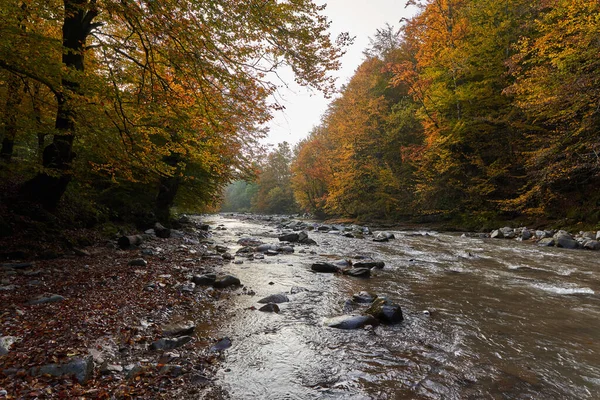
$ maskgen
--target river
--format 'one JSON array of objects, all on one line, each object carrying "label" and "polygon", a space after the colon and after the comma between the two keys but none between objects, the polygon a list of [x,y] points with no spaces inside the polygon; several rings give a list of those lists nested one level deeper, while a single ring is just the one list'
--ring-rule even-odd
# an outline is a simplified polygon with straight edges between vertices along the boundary
[{"label": "river", "polygon": [[[317,232],[308,233],[318,244],[314,246],[296,245],[294,254],[267,256],[259,261],[240,258],[242,264],[227,263],[223,269],[239,278],[253,296],[239,290],[223,300],[225,310],[215,324],[199,335],[228,336],[234,344],[224,352],[218,380],[233,399],[600,399],[600,252],[541,247],[512,240],[469,238],[458,234],[427,231],[396,230],[396,239],[382,243]],[[323,326],[323,318],[344,314],[344,304],[353,294],[364,290],[382,295],[402,306],[405,320],[398,325],[356,330],[339,330]],[[259,219],[214,215],[205,220],[213,227],[220,225],[225,229],[214,231],[215,242],[225,244],[233,254],[241,246],[236,243],[240,237],[255,236],[267,243],[277,243],[277,228]],[[371,278],[363,279],[340,275],[313,273],[309,268],[313,262],[352,258],[357,255],[366,255],[385,262],[385,269],[374,270]],[[289,296],[291,302],[280,304],[280,314],[259,312],[257,301],[270,294],[288,292],[293,286],[308,289]]]}]

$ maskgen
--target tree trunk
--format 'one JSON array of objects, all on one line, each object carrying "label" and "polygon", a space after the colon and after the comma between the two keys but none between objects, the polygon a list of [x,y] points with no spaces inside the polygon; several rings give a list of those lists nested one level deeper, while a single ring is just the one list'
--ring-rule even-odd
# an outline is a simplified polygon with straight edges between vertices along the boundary
[{"label": "tree trunk", "polygon": [[[175,198],[181,182],[181,178],[179,176],[179,171],[178,168],[172,176],[164,176],[160,178],[159,185],[159,191],[156,200],[156,206],[155,213],[158,221],[169,226],[170,212],[170,208],[173,206]],[[180,154],[172,154],[169,156],[164,158],[163,162],[172,167],[176,167],[180,159]]]},{"label": "tree trunk", "polygon": [[7,88],[7,98],[5,108],[5,124],[4,137],[2,142],[2,146],[0,150],[0,158],[6,162],[10,162],[13,154],[14,144],[17,131],[17,125],[18,107],[22,99],[22,85],[19,77],[13,74],[10,74],[8,79]]},{"label": "tree trunk", "polygon": [[[74,107],[80,87],[79,82],[69,77],[68,72],[61,82],[62,89],[57,98],[58,107],[55,125],[57,131],[54,135],[51,143],[44,149],[42,164],[48,172],[42,172],[23,185],[22,193],[26,199],[40,203],[47,209],[55,209],[65,191],[71,179],[71,162],[75,156],[72,150],[73,142],[75,135],[75,124],[77,116]],[[98,14],[95,0],[64,0],[64,7],[65,11],[62,30],[63,44],[63,52],[62,61],[67,71],[84,71],[84,64],[85,42],[93,26],[92,21]]]}]

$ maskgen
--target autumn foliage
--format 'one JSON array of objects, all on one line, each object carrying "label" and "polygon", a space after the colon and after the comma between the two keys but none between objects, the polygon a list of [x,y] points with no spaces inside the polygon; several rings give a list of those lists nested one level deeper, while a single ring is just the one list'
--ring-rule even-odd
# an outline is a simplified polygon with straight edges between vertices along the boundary
[{"label": "autumn foliage", "polygon": [[323,7],[309,0],[287,2],[273,1],[116,1],[106,0],[16,1],[0,0],[0,96],[2,108],[2,173],[4,178],[19,185],[18,200],[42,204],[48,211],[59,208],[64,192],[80,199],[82,194],[114,211],[146,209],[167,221],[170,207],[209,204],[217,200],[223,185],[252,164],[247,160],[252,148],[264,134],[263,124],[270,119],[271,111],[279,107],[270,96],[276,88],[275,72],[282,66],[291,67],[298,83],[331,93],[334,84],[329,72],[339,66],[339,59],[349,38],[343,34],[334,42],[328,34],[329,21],[322,14]]},{"label": "autumn foliage", "polygon": [[458,0],[410,1],[418,12],[396,31],[389,26],[378,31],[365,53],[365,60],[323,116],[322,122],[299,147],[293,169],[293,184],[298,201],[306,211],[362,218],[398,218],[406,216],[446,215],[474,224],[480,220],[499,217],[530,217],[570,218],[572,222],[597,223],[600,218],[597,208],[600,159],[598,140],[600,61],[600,4],[588,1]]}]

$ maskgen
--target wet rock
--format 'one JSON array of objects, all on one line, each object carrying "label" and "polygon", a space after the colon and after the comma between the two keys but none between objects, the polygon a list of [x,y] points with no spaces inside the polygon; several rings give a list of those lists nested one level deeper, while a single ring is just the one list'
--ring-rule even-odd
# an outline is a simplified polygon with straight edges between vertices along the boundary
[{"label": "wet rock", "polygon": [[235,257],[231,254],[227,252],[226,252],[222,254],[222,258],[225,260],[233,260],[234,258]]},{"label": "wet rock", "polygon": [[368,325],[372,325],[375,326],[379,324],[377,319],[370,315],[344,315],[336,317],[330,318],[324,320],[324,325],[330,327],[340,329],[358,329],[363,328]]},{"label": "wet rock", "polygon": [[159,351],[170,350],[180,347],[188,343],[194,339],[190,336],[183,336],[175,338],[162,338],[154,342],[149,346],[149,350],[155,351]]},{"label": "wet rock", "polygon": [[354,262],[353,267],[358,268],[363,268],[374,269],[372,268],[383,269],[385,265],[384,261],[365,260],[362,261]]},{"label": "wet rock", "polygon": [[257,246],[255,250],[258,252],[265,253],[269,251],[273,251],[277,252],[279,246],[271,244],[262,244],[258,246]]},{"label": "wet rock", "polygon": [[216,244],[215,249],[217,252],[218,253],[224,253],[228,251],[227,247],[221,245],[217,245]]},{"label": "wet rock", "polygon": [[499,239],[504,238],[504,235],[502,231],[498,229],[491,232],[490,237],[493,238]]},{"label": "wet rock", "polygon": [[500,228],[499,230],[502,234],[504,238],[511,239],[512,239],[516,237],[516,234],[514,229],[510,227],[502,227],[504,228]]},{"label": "wet rock", "polygon": [[576,240],[575,241],[569,232],[562,230],[560,230],[554,234],[553,238],[555,241],[555,246],[570,249],[574,249],[578,247],[578,244]]},{"label": "wet rock", "polygon": [[157,237],[162,238],[170,238],[172,233],[171,229],[165,227],[161,224],[158,221],[154,226],[154,231]]},{"label": "wet rock", "polygon": [[357,294],[353,294],[352,301],[356,303],[363,304],[369,304],[373,302],[377,297],[377,295],[375,294],[369,293],[365,291],[362,291]]},{"label": "wet rock", "polygon": [[258,303],[264,304],[267,303],[273,303],[278,304],[286,302],[289,302],[289,298],[284,294],[273,294],[259,300]]},{"label": "wet rock", "polygon": [[210,347],[209,351],[212,352],[217,352],[222,351],[232,346],[232,340],[227,337],[223,337],[225,338],[220,339],[217,343]]},{"label": "wet rock", "polygon": [[313,264],[312,263],[311,270],[313,271],[323,273],[335,273],[340,272],[340,268],[337,266],[333,264],[325,262],[318,262]]},{"label": "wet rock", "polygon": [[128,266],[137,266],[144,267],[148,265],[147,261],[141,258],[137,259],[134,259],[128,262]]},{"label": "wet rock", "polygon": [[591,231],[586,231],[588,232],[581,232],[581,237],[585,239],[595,240],[596,238],[596,233]]},{"label": "wet rock", "polygon": [[75,376],[79,383],[83,384],[91,378],[93,371],[93,360],[91,356],[84,358],[75,358],[67,363],[61,364],[50,364],[39,367],[34,367],[29,370],[29,374],[33,376],[45,375],[49,375],[57,377],[64,376]]},{"label": "wet rock", "polygon": [[297,233],[287,233],[289,234],[285,234],[278,237],[279,241],[286,242],[298,242],[299,240],[299,234]]},{"label": "wet rock", "polygon": [[10,350],[10,349],[14,343],[18,342],[20,339],[19,337],[11,336],[2,336],[4,337],[0,337],[0,356],[7,355]]},{"label": "wet rock", "polygon": [[270,312],[279,313],[280,311],[280,309],[278,305],[274,303],[269,303],[259,308],[259,311],[266,312]]},{"label": "wet rock", "polygon": [[166,325],[162,327],[162,331],[164,335],[173,337],[190,335],[196,330],[196,325],[191,321],[184,321]]},{"label": "wet rock", "polygon": [[544,238],[540,239],[537,243],[538,246],[547,247],[551,247],[555,245],[555,241],[553,238],[549,237],[548,238]]},{"label": "wet rock", "polygon": [[584,249],[593,250],[600,250],[600,242],[596,240],[589,240],[585,242],[584,241],[583,247]]},{"label": "wet rock", "polygon": [[217,277],[216,274],[215,274],[209,273],[211,274],[197,275],[196,275],[192,277],[191,281],[197,285],[206,286],[213,285],[215,282]]},{"label": "wet rock", "polygon": [[521,232],[520,238],[523,240],[529,240],[532,236],[532,235],[531,231],[526,228],[523,228]]},{"label": "wet rock", "polygon": [[278,252],[288,253],[294,253],[295,251],[294,247],[290,246],[282,246],[277,249]]},{"label": "wet rock", "polygon": [[385,324],[395,324],[399,323],[403,321],[403,314],[400,306],[392,303],[383,298],[377,298],[371,305],[364,313],[372,316],[376,318],[380,321]]},{"label": "wet rock", "polygon": [[373,241],[379,242],[383,242],[388,241],[392,239],[395,239],[395,235],[393,233],[384,231],[377,231],[373,233],[374,237]]},{"label": "wet rock", "polygon": [[343,271],[343,274],[346,275],[350,276],[363,278],[367,278],[371,276],[371,270],[368,268],[352,268]]},{"label": "wet rock", "polygon": [[30,305],[43,304],[48,303],[61,302],[65,300],[66,299],[62,296],[55,294],[54,294],[47,296],[43,295],[29,301],[28,304]]},{"label": "wet rock", "polygon": [[260,240],[260,239],[252,237],[243,237],[238,240],[237,243],[238,244],[242,246],[249,247],[255,247],[260,245],[264,243]]},{"label": "wet rock", "polygon": [[213,287],[218,288],[226,288],[232,286],[237,286],[241,285],[241,284],[240,280],[236,277],[231,275],[225,275],[225,276],[217,278],[213,284]]},{"label": "wet rock", "polygon": [[309,290],[305,288],[297,286],[292,286],[290,290],[290,294],[297,294],[302,292],[306,292]]},{"label": "wet rock", "polygon": [[331,230],[332,229],[331,226],[327,225],[322,225],[318,227],[317,230],[321,232],[327,232]]},{"label": "wet rock", "polygon": [[279,254],[279,252],[275,250],[270,249],[263,253],[266,255],[269,256],[275,256]]}]

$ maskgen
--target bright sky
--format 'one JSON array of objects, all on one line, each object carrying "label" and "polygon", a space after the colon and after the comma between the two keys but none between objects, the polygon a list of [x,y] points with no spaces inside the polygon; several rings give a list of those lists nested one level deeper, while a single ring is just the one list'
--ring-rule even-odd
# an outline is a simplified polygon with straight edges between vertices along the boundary
[{"label": "bright sky", "polygon": [[[349,48],[342,60],[342,68],[333,74],[338,77],[337,84],[338,88],[347,82],[363,60],[363,50],[369,45],[369,37],[373,37],[378,28],[383,28],[387,23],[399,28],[401,18],[410,16],[414,10],[405,8],[406,0],[327,0],[326,14],[332,22],[331,30],[333,39],[341,32],[348,31],[351,36],[355,36],[354,44]],[[281,74],[290,87],[279,89],[279,101],[287,108],[283,111],[274,112],[274,119],[269,123],[270,135],[264,142],[274,144],[286,141],[294,145],[309,134],[313,127],[320,123],[321,116],[326,110],[330,100],[326,99],[318,92],[311,92],[294,84],[292,75],[287,73]],[[322,0],[316,2],[322,5]]]}]

